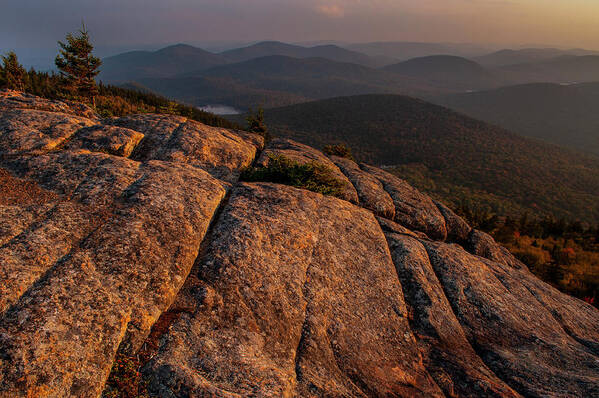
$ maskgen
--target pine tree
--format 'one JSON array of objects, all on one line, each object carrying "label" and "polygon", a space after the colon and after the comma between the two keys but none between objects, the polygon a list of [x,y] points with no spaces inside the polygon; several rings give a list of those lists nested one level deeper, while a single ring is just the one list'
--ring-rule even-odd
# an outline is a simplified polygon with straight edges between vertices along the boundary
[{"label": "pine tree", "polygon": [[89,34],[83,23],[81,28],[76,36],[68,32],[66,39],[67,43],[58,42],[61,49],[55,60],[56,65],[60,71],[61,75],[66,78],[67,84],[66,88],[74,94],[88,98],[95,107],[95,97],[98,93],[98,89],[94,78],[98,75],[102,60],[92,55],[93,47],[90,41]]},{"label": "pine tree", "polygon": [[249,114],[246,119],[248,124],[248,131],[258,134],[262,136],[267,140],[270,138],[267,127],[264,121],[264,110],[260,107],[255,114],[250,108]]},{"label": "pine tree", "polygon": [[24,89],[24,78],[26,74],[26,71],[23,67],[18,61],[16,54],[12,50],[2,57],[3,65],[0,71],[1,79],[2,83],[5,87],[9,89],[23,91]]}]

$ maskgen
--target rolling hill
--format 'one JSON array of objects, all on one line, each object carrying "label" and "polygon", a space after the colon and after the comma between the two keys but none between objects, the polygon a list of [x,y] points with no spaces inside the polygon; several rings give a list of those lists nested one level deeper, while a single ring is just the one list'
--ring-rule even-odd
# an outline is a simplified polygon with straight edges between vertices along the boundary
[{"label": "rolling hill", "polygon": [[317,57],[334,61],[376,67],[392,63],[395,60],[382,57],[373,57],[333,45],[322,45],[311,47],[306,47],[278,42],[262,42],[251,46],[226,51],[220,54],[216,54],[193,46],[182,44],[173,45],[156,51],[132,51],[104,58],[100,79],[106,82],[116,83],[147,78],[168,78],[183,74],[202,71],[219,65],[239,63],[257,58],[277,55],[298,58],[312,58]]},{"label": "rolling hill", "polygon": [[573,85],[561,85],[549,83],[539,83],[505,87],[493,90],[450,95],[440,98],[437,102],[473,117],[495,124],[524,135],[599,155],[599,83],[589,83]]},{"label": "rolling hill", "polygon": [[483,66],[497,67],[545,61],[562,56],[571,55],[577,56],[588,55],[597,55],[597,52],[581,49],[575,49],[565,50],[553,48],[526,48],[517,50],[509,49],[505,49],[481,56],[472,59]]},{"label": "rolling hill", "polygon": [[504,130],[436,105],[408,97],[393,95],[366,95],[331,99],[266,110],[266,121],[274,134],[291,138],[317,147],[340,142],[348,144],[359,160],[386,167],[421,188],[444,200],[455,203],[466,200],[488,207],[500,214],[512,214],[530,211],[539,215],[548,214],[594,222],[599,221],[599,158],[572,151],[521,137]]},{"label": "rolling hill", "polygon": [[439,92],[424,81],[354,64],[337,62],[321,58],[308,58],[302,59],[283,56],[268,56],[234,64],[229,64],[198,72],[167,79],[140,79],[139,82],[150,90],[199,106],[217,103],[231,106],[244,110],[261,104],[265,107],[296,103],[338,96],[346,96],[370,93],[410,93],[414,95]]},{"label": "rolling hill", "polygon": [[[486,67],[469,59],[451,55],[435,55],[416,58],[379,68],[364,65],[378,62],[369,56],[333,45],[306,47],[276,42],[263,42],[254,45],[215,54],[187,45],[174,45],[155,52],[141,51],[130,52],[105,59],[100,79],[106,82],[120,84],[134,82],[150,90],[196,106],[223,105],[241,109],[258,106],[274,107],[334,97],[367,94],[403,94],[431,100],[443,95],[493,89],[510,85],[533,82],[570,82],[599,80],[599,56],[563,56],[526,63],[496,67]],[[410,48],[409,44],[380,43],[370,45],[374,48]],[[434,50],[438,45],[421,43],[413,48]],[[533,51],[518,52],[519,59]],[[547,56],[549,50],[540,51]]]},{"label": "rolling hill", "polygon": [[346,48],[372,56],[383,56],[396,59],[400,62],[414,58],[428,56],[432,55],[447,54],[466,57],[471,57],[483,55],[488,53],[493,50],[484,46],[468,44],[450,43],[403,42],[372,42],[368,43],[358,43],[346,45]]},{"label": "rolling hill", "polygon": [[103,59],[102,71],[98,79],[108,82],[123,82],[145,78],[169,77],[178,74],[210,68],[229,62],[223,57],[189,45],[181,44],[170,46],[154,52],[146,51],[132,51]]},{"label": "rolling hill", "polygon": [[416,58],[396,64],[384,67],[385,71],[426,81],[430,84],[440,89],[459,90],[472,90],[484,87],[489,87],[501,85],[502,78],[473,61],[461,57],[446,55],[431,56]]},{"label": "rolling hill", "polygon": [[320,45],[311,47],[307,47],[274,41],[267,41],[258,43],[247,47],[230,50],[220,54],[231,62],[236,63],[250,60],[256,58],[278,55],[297,58],[323,58],[338,62],[351,63],[367,66],[375,67],[393,63],[393,59],[386,59],[379,57],[371,57],[361,53],[343,48],[335,45]]}]

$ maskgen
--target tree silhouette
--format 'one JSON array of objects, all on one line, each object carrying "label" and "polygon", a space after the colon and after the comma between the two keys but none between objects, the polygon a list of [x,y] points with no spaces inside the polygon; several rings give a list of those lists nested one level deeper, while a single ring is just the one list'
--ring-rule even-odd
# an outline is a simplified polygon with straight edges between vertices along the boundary
[{"label": "tree silhouette", "polygon": [[262,136],[267,140],[270,138],[267,127],[264,121],[264,110],[260,107],[255,114],[253,112],[251,108],[246,119],[248,126],[248,131],[258,134]]},{"label": "tree silhouette", "polygon": [[3,66],[0,69],[0,80],[5,87],[9,89],[23,91],[24,89],[24,82],[23,80],[26,74],[26,72],[22,65],[18,61],[16,54],[12,51],[11,51],[2,57]]},{"label": "tree silhouette", "polygon": [[61,49],[55,60],[56,65],[60,71],[61,75],[66,78],[66,88],[74,95],[88,98],[95,108],[95,97],[99,91],[94,78],[98,75],[101,63],[100,59],[92,55],[93,47],[90,41],[89,34],[84,24],[76,35],[68,33],[66,37],[67,43],[58,42]]}]

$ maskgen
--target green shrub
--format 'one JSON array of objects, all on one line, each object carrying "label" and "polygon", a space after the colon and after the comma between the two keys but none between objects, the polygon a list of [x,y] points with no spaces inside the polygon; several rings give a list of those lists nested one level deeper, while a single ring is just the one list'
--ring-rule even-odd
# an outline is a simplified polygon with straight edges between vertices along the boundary
[{"label": "green shrub", "polygon": [[337,144],[333,145],[327,145],[323,147],[322,152],[330,156],[335,156],[349,159],[351,160],[355,160],[353,156],[350,148],[344,144]]},{"label": "green shrub", "polygon": [[317,162],[301,163],[292,160],[282,155],[274,155],[270,154],[268,163],[266,167],[258,167],[246,169],[242,174],[241,179],[250,182],[271,182],[305,189],[325,195],[336,196],[339,198],[345,187],[345,183],[334,176],[329,168]]}]

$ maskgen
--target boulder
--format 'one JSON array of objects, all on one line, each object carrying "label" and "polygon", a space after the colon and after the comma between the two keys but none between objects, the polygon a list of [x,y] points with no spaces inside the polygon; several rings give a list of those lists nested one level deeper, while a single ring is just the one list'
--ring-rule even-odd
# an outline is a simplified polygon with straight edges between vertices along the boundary
[{"label": "boulder", "polygon": [[[121,344],[123,351],[137,349],[160,314],[168,308],[189,273],[209,224],[226,191],[221,184],[201,169],[190,166],[151,161],[142,165],[135,172],[131,181],[106,210],[106,217],[98,217],[89,229],[82,228],[84,222],[80,221],[55,233],[49,224],[55,220],[40,223],[39,242],[25,234],[19,244],[30,245],[32,251],[51,251],[44,257],[41,253],[27,254],[24,248],[10,256],[19,280],[17,286],[4,261],[2,276],[12,278],[9,286],[15,286],[10,295],[12,305],[0,318],[0,396],[99,396],[109,372],[117,349]],[[66,203],[73,217],[89,218],[89,214],[78,210],[78,203]],[[38,256],[47,260],[41,265],[34,262]]]},{"label": "boulder", "polygon": [[447,231],[447,241],[464,245],[467,241],[472,229],[467,222],[457,215],[450,209],[442,203],[437,201],[433,201],[438,208],[445,219],[445,223]]},{"label": "boulder", "polygon": [[35,109],[11,109],[5,110],[0,107],[0,155],[35,154],[43,153],[57,149],[71,138],[79,129],[96,125],[97,121],[64,113],[58,113],[42,111]]},{"label": "boulder", "polygon": [[96,113],[88,106],[78,102],[70,101],[65,101],[51,100],[39,97],[29,94],[12,90],[0,90],[0,110],[19,109],[34,109],[49,112],[67,114],[84,117],[90,119],[98,119]]},{"label": "boulder", "polygon": [[390,219],[394,219],[395,213],[395,206],[392,199],[384,189],[380,181],[364,171],[352,160],[335,156],[332,156],[331,159],[345,175],[354,186],[358,194],[361,205],[366,208],[374,212],[376,215]]},{"label": "boulder", "polygon": [[444,217],[431,198],[412,187],[405,181],[396,177],[393,175],[378,168],[361,163],[360,167],[366,172],[379,180],[392,199],[395,205],[395,217],[394,221],[410,229],[424,233],[433,239],[440,240],[445,240],[447,236],[447,232]]},{"label": "boulder", "polygon": [[113,126],[98,125],[92,127],[80,129],[75,136],[65,147],[65,149],[75,150],[80,149],[84,149],[95,152],[102,152],[118,156],[129,157],[140,142],[145,136],[141,133],[130,129]]},{"label": "boulder", "polygon": [[153,159],[194,165],[207,171],[216,178],[229,182],[235,181],[238,177],[241,170],[251,164],[262,145],[263,139],[258,135],[246,133],[240,134],[230,130],[207,126],[192,120],[181,117],[175,117],[168,115],[149,115],[130,116],[111,121],[113,125],[129,128],[144,134],[144,138],[133,154],[134,159],[144,161]]},{"label": "boulder", "polygon": [[527,267],[512,255],[507,249],[495,242],[495,240],[488,234],[478,230],[474,229],[470,233],[467,240],[463,246],[471,253],[499,263],[518,269]]}]

